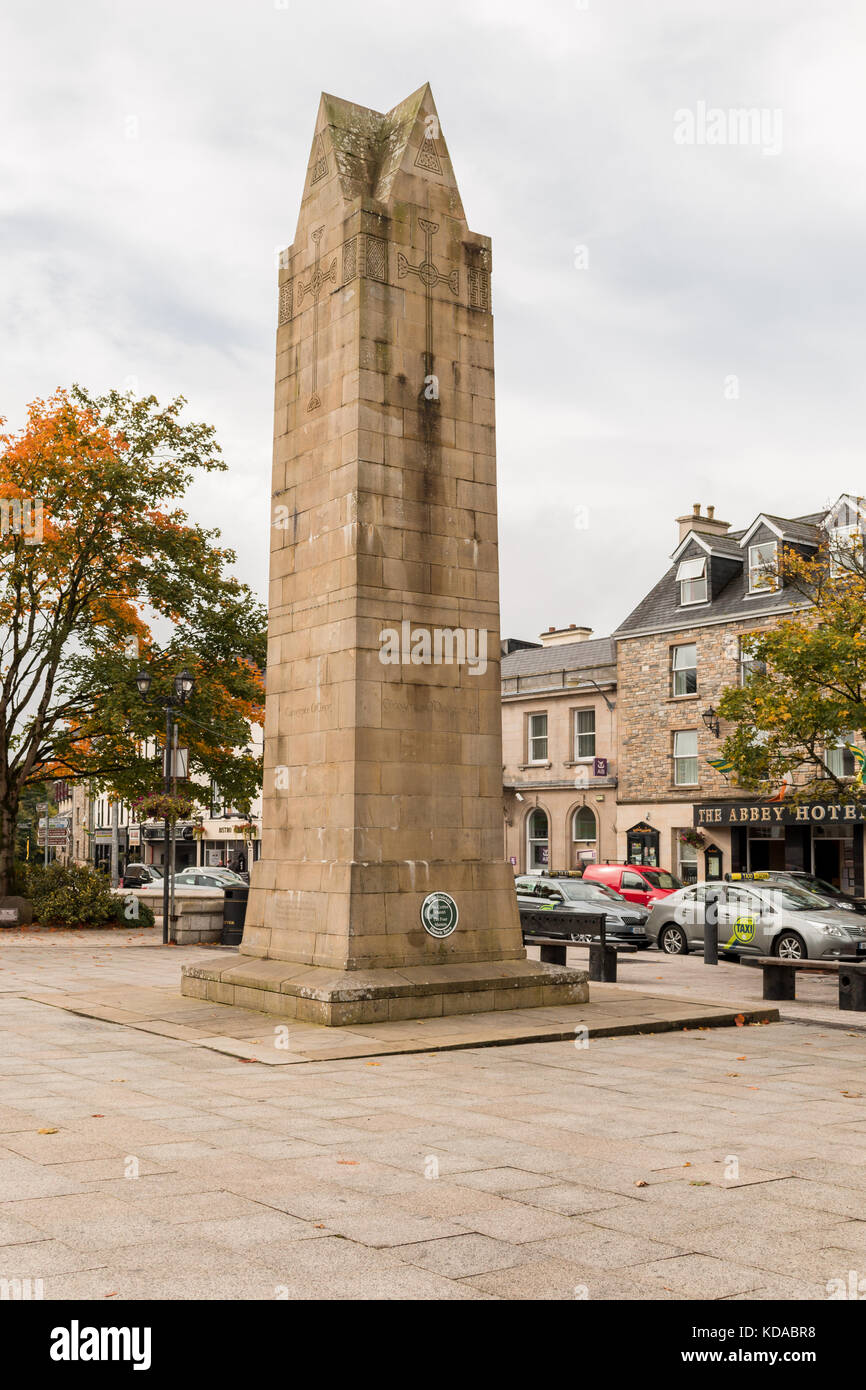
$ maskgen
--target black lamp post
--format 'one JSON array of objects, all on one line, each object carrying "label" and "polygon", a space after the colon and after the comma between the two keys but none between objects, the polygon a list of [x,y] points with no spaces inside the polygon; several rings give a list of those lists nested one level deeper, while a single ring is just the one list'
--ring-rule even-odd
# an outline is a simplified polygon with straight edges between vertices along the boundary
[{"label": "black lamp post", "polygon": [[720,735],[720,725],[717,712],[711,703],[702,713],[701,717],[704,724],[707,729],[714,737],[718,739]]},{"label": "black lamp post", "polygon": [[[194,678],[185,667],[182,673],[173,677],[173,694],[157,702],[163,705],[166,718],[165,732],[164,789],[166,796],[171,795],[171,761],[175,723],[174,710],[184,705],[191,694],[194,686]],[[170,820],[167,813],[164,820],[163,918],[163,945],[169,942],[169,884],[171,844]],[[136,684],[141,698],[146,699],[149,693],[152,681],[150,670],[143,668],[136,674]]]}]

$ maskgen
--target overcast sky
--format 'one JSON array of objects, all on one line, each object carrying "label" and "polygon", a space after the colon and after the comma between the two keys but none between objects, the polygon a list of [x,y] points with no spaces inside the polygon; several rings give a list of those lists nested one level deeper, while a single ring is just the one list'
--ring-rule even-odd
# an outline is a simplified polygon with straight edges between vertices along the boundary
[{"label": "overcast sky", "polygon": [[[151,0],[139,5],[118,0],[5,0],[0,36],[3,368],[0,413],[17,427],[27,401],[78,379],[94,390],[127,384],[162,397],[184,393],[192,415],[215,423],[230,471],[195,491],[191,511],[238,549],[238,574],[265,595],[276,294],[275,249],[292,241],[321,89],[384,111],[430,80],[471,229],[493,237],[503,633],[527,637],[573,621],[608,633],[664,571],[677,537],[673,518],[699,500],[739,527],[763,509],[790,516],[818,508],[843,491],[866,492],[863,462],[866,13],[862,0],[439,0],[414,4],[382,0]],[[765,114],[750,143],[735,143],[737,126],[715,125],[730,142],[709,144],[700,106],[710,110],[754,109]]]}]

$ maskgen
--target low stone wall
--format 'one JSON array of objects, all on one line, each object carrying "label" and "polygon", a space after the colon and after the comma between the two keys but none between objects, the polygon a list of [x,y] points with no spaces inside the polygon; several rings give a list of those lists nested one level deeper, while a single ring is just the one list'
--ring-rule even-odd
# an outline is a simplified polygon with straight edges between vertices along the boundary
[{"label": "low stone wall", "polygon": [[[185,893],[179,888],[175,893],[174,910],[169,936],[170,940],[180,945],[220,942],[223,924],[224,895],[221,891],[207,892],[198,891]],[[162,927],[162,888],[139,890],[135,896],[146,901],[155,913],[157,927]]]}]

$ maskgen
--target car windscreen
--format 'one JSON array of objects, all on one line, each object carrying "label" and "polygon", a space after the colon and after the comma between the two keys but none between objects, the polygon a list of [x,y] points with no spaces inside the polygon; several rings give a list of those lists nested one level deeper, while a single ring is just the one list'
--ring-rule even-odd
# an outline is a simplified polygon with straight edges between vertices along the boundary
[{"label": "car windscreen", "polygon": [[640,872],[653,887],[671,891],[679,889],[684,886],[678,878],[666,871],[652,869],[641,866]]},{"label": "car windscreen", "polygon": [[803,887],[823,897],[836,898],[844,896],[841,890],[834,885],[822,879],[815,877],[803,881]]},{"label": "car windscreen", "polygon": [[825,898],[799,887],[780,883],[763,889],[760,894],[765,900],[769,900],[778,909],[794,911],[814,911],[827,910],[830,905]]},{"label": "car windscreen", "polygon": [[621,895],[602,884],[594,882],[577,882],[559,885],[567,899],[586,901],[597,899],[601,897],[622,901]]}]

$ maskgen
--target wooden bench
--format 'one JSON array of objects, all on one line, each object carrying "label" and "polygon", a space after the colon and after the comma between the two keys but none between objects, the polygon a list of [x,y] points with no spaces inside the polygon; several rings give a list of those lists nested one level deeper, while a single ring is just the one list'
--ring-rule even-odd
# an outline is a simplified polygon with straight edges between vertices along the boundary
[{"label": "wooden bench", "polygon": [[787,960],[776,957],[762,957],[740,956],[740,964],[763,969],[763,996],[764,1000],[787,1001],[796,999],[796,976],[798,971],[817,974],[838,974],[838,1006],[841,1010],[866,1012],[866,962],[857,960],[818,961],[806,960]]},{"label": "wooden bench", "polygon": [[615,983],[617,978],[617,957],[619,952],[636,953],[639,947],[626,943],[610,943],[601,939],[590,942],[577,942],[560,938],[543,937],[524,934],[524,945],[537,945],[540,949],[540,957],[543,962],[566,966],[568,947],[589,947],[589,978],[596,982]]}]

